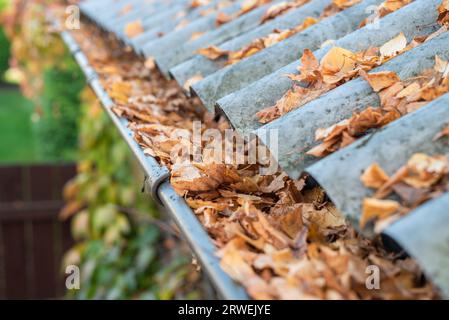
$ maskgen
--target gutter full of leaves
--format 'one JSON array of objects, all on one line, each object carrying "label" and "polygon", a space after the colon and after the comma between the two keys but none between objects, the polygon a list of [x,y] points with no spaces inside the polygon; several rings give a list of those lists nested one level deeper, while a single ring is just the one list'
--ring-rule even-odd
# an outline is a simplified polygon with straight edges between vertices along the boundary
[{"label": "gutter full of leaves", "polygon": [[87,58],[75,40],[69,32],[61,30],[60,34],[66,45],[82,69],[90,86],[101,102],[104,109],[126,142],[141,166],[147,178],[145,182],[147,192],[163,207],[164,211],[168,212],[177,225],[184,238],[189,244],[195,256],[200,262],[204,270],[211,280],[220,297],[224,299],[237,300],[248,299],[244,289],[234,282],[222,269],[218,258],[215,253],[216,248],[188,205],[186,203],[184,199],[178,196],[168,180],[169,174],[165,167],[161,167],[157,161],[151,156],[145,154],[138,144],[133,138],[133,134],[128,127],[128,123],[125,119],[118,116],[111,110],[114,104],[111,98],[102,86],[96,73],[89,63]]}]

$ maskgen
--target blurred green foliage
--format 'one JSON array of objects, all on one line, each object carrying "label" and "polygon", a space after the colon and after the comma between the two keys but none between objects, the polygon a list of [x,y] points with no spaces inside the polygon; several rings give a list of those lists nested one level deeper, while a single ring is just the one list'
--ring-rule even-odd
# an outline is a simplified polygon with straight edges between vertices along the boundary
[{"label": "blurred green foliage", "polygon": [[[65,195],[68,202],[67,209],[75,208],[76,213],[72,221],[72,234],[79,243],[66,254],[65,264],[75,264],[80,266],[82,276],[81,289],[70,293],[70,297],[82,299],[153,299],[198,298],[200,294],[197,288],[199,273],[195,271],[183,246],[173,235],[163,234],[153,223],[154,219],[158,219],[158,213],[150,199],[142,194],[140,189],[143,178],[138,169],[128,148],[90,90],[86,90],[83,96],[82,114],[80,128],[80,161],[78,165],[78,175],[65,188]],[[139,213],[133,215],[130,211]],[[68,214],[66,209],[63,214]]]},{"label": "blurred green foliage", "polygon": [[43,77],[44,84],[40,99],[40,105],[42,109],[42,115],[40,120],[37,124],[37,129],[39,148],[42,157],[53,160],[74,160],[78,147],[78,124],[80,116],[80,92],[85,86],[85,80],[79,68],[68,54],[61,58],[67,62],[54,68],[48,68],[44,70]]},{"label": "blurred green foliage", "polygon": [[[6,36],[2,26],[0,26],[0,82],[2,78],[4,73],[6,72],[9,67],[10,48],[10,44],[8,39]],[[1,10],[1,5],[0,7],[0,12]]]}]

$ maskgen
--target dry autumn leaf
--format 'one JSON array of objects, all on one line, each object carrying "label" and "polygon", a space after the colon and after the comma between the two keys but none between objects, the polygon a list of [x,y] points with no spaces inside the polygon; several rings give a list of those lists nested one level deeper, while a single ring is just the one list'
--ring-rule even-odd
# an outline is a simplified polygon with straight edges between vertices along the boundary
[{"label": "dry autumn leaf", "polygon": [[127,37],[132,38],[133,38],[143,33],[144,31],[142,23],[140,20],[135,20],[137,21],[130,22],[126,24],[124,31]]},{"label": "dry autumn leaf", "polygon": [[210,47],[199,49],[197,52],[202,55],[212,60],[215,60],[221,57],[227,56],[229,53],[229,51],[222,50],[219,48],[215,46],[208,46]]},{"label": "dry autumn leaf", "polygon": [[385,71],[378,72],[372,73],[367,73],[363,71],[360,72],[362,76],[370,85],[375,92],[379,92],[384,89],[387,88],[400,81],[400,79],[396,73],[395,72]]},{"label": "dry autumn leaf", "polygon": [[369,221],[374,220],[380,219],[384,219],[392,215],[397,212],[400,208],[400,204],[396,201],[390,200],[382,200],[374,198],[365,198],[363,202],[362,214],[360,218],[360,227],[363,229]]},{"label": "dry autumn leaf", "polygon": [[[392,177],[388,177],[377,163],[375,163],[368,167],[361,177],[361,179],[365,186],[376,189],[375,198],[368,198],[364,199],[362,216],[360,222],[362,227],[370,220],[376,220],[375,230],[379,231],[409,212],[417,206],[430,199],[448,190],[449,168],[449,157],[439,155],[431,156],[421,153],[416,153],[410,157],[407,163],[396,171]],[[378,199],[387,197],[392,194],[396,195],[400,199],[401,203],[395,201]]]},{"label": "dry autumn leaf", "polygon": [[358,3],[360,3],[361,0],[333,0],[333,4],[340,8],[345,9],[350,7]]},{"label": "dry autumn leaf", "polygon": [[192,0],[190,3],[190,7],[193,8],[197,8],[203,6],[204,6],[210,3],[210,0]]},{"label": "dry autumn leaf", "polygon": [[365,187],[374,188],[376,189],[379,188],[389,180],[389,177],[377,163],[372,164],[369,168],[367,168],[361,177],[361,180]]},{"label": "dry autumn leaf", "polygon": [[223,12],[219,12],[216,17],[216,25],[218,25],[218,26],[226,23],[232,20],[233,18],[229,15]]},{"label": "dry autumn leaf", "polygon": [[449,26],[449,0],[443,0],[441,4],[438,9],[439,16],[438,18],[438,22],[442,25]]},{"label": "dry autumn leaf", "polygon": [[402,180],[407,184],[415,188],[426,188],[430,187],[434,184],[445,174],[447,174],[449,168],[447,163],[448,159],[444,157],[437,156],[431,157],[425,154],[418,153],[413,155],[408,162],[406,166],[407,170],[407,174]]}]

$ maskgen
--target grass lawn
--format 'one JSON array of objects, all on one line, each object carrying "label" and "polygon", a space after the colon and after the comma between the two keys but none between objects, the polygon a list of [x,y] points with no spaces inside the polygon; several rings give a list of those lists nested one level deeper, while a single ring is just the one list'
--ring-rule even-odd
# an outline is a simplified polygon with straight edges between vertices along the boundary
[{"label": "grass lawn", "polygon": [[2,88],[0,85],[0,164],[27,163],[40,161],[37,151],[35,136],[33,132],[33,126],[31,120],[31,116],[33,109],[31,102],[26,99],[21,95],[20,91],[14,88]]}]

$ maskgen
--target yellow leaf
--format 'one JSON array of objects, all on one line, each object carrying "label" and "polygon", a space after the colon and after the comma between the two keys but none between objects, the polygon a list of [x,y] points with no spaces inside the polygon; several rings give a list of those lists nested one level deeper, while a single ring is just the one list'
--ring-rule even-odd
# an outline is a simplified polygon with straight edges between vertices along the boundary
[{"label": "yellow leaf", "polygon": [[142,22],[139,20],[137,20],[126,24],[125,29],[125,33],[129,38],[133,38],[144,32],[143,25],[142,27]]}]

